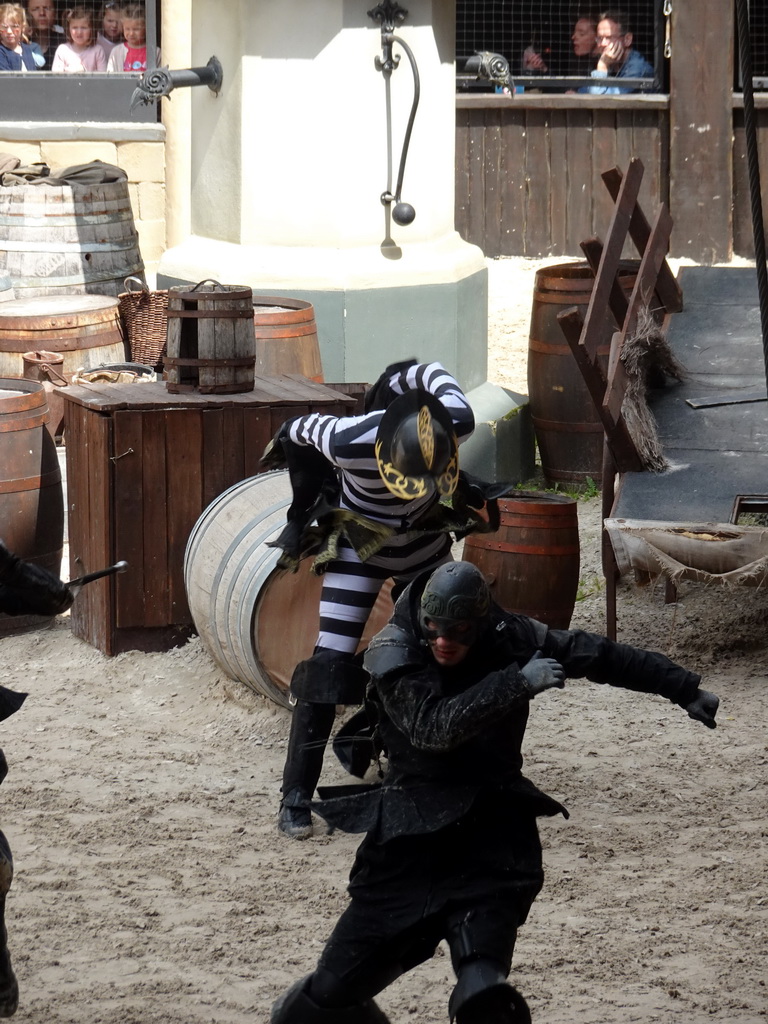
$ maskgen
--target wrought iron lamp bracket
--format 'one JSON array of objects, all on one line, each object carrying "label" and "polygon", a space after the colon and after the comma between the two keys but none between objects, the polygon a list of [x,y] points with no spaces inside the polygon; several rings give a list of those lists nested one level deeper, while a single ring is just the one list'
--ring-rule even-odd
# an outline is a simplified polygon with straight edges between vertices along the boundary
[{"label": "wrought iron lamp bracket", "polygon": [[131,110],[140,104],[148,105],[171,93],[175,88],[205,85],[217,96],[221,88],[223,79],[222,63],[213,55],[205,67],[177,70],[171,70],[166,67],[152,69],[145,72],[134,91],[131,101]]},{"label": "wrought iron lamp bracket", "polygon": [[390,74],[400,63],[400,55],[393,55],[393,45],[395,28],[404,21],[408,13],[407,9],[403,8],[394,0],[383,0],[377,6],[367,12],[370,18],[380,23],[381,33],[382,55],[375,58],[375,65],[377,70]]}]

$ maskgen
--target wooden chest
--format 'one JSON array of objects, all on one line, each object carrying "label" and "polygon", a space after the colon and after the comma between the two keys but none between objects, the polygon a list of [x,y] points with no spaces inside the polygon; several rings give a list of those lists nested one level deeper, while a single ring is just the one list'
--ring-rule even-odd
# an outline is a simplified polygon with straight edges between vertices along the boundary
[{"label": "wooden chest", "polygon": [[355,412],[355,397],[297,375],[257,378],[253,392],[229,395],[169,394],[164,383],[92,384],[61,389],[66,398],[65,423],[70,579],[126,559],[128,571],[85,586],[71,609],[72,632],[110,656],[129,649],[166,650],[183,642],[194,630],[183,583],[184,552],[189,534],[205,508],[228,487],[261,471],[259,462],[265,447],[284,420],[313,411],[347,416]]}]

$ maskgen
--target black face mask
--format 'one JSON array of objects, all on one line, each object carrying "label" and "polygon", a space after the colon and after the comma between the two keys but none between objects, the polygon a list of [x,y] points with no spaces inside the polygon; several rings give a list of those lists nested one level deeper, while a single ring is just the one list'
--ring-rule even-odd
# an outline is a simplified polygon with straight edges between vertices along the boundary
[{"label": "black face mask", "polygon": [[423,636],[428,641],[433,641],[440,637],[465,646],[471,646],[477,639],[481,622],[476,619],[465,619],[461,620],[431,617],[422,615],[420,623]]}]

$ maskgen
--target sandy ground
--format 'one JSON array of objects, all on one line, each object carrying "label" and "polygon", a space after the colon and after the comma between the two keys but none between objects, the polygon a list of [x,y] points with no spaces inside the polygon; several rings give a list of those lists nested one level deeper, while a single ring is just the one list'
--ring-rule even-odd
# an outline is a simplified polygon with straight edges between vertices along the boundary
[{"label": "sandy ground", "polygon": [[[276,833],[275,815],[290,714],[219,671],[198,639],[165,655],[126,654],[110,660],[72,637],[66,615],[49,629],[1,640],[0,682],[31,694],[21,712],[2,724],[2,742],[11,770],[2,787],[2,823],[16,856],[16,874],[7,909],[10,943],[22,993],[17,1019],[34,1024],[243,1024],[268,1021],[270,1003],[288,983],[311,969],[345,900],[346,878],[357,840],[341,834],[292,843]],[[637,1021],[757,1024],[767,1013],[768,897],[766,893],[766,692],[768,597],[751,591],[726,594],[689,587],[676,606],[664,606],[662,594],[623,587],[620,596],[620,639],[665,651],[698,672],[722,700],[719,729],[709,731],[663,700],[578,682],[535,699],[526,745],[527,773],[537,784],[568,804],[572,817],[541,822],[548,879],[518,942],[512,977],[530,1001],[537,1024],[626,1024]],[[535,262],[510,259],[490,262],[491,305],[490,344],[494,379],[524,393],[527,337]],[[379,999],[394,1024],[446,1022],[452,972],[445,953],[399,981]],[[580,501],[581,589],[572,625],[604,631],[604,597],[599,574],[599,500]],[[341,768],[329,757],[324,780],[345,781]]]}]

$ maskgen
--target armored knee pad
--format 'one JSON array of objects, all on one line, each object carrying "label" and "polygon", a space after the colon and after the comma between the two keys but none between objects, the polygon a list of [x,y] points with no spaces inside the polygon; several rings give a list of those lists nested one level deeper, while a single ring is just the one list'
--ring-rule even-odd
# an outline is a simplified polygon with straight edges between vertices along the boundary
[{"label": "armored knee pad", "polygon": [[489,960],[478,959],[462,965],[458,974],[457,982],[449,1001],[450,1022],[458,1024],[531,1024],[531,1016],[527,1003],[520,993],[507,983],[506,976],[497,963]]},{"label": "armored knee pad", "polygon": [[312,975],[292,985],[273,1005],[269,1024],[391,1024],[386,1016],[372,1000],[346,1007],[322,1007],[308,996],[308,991]]}]

